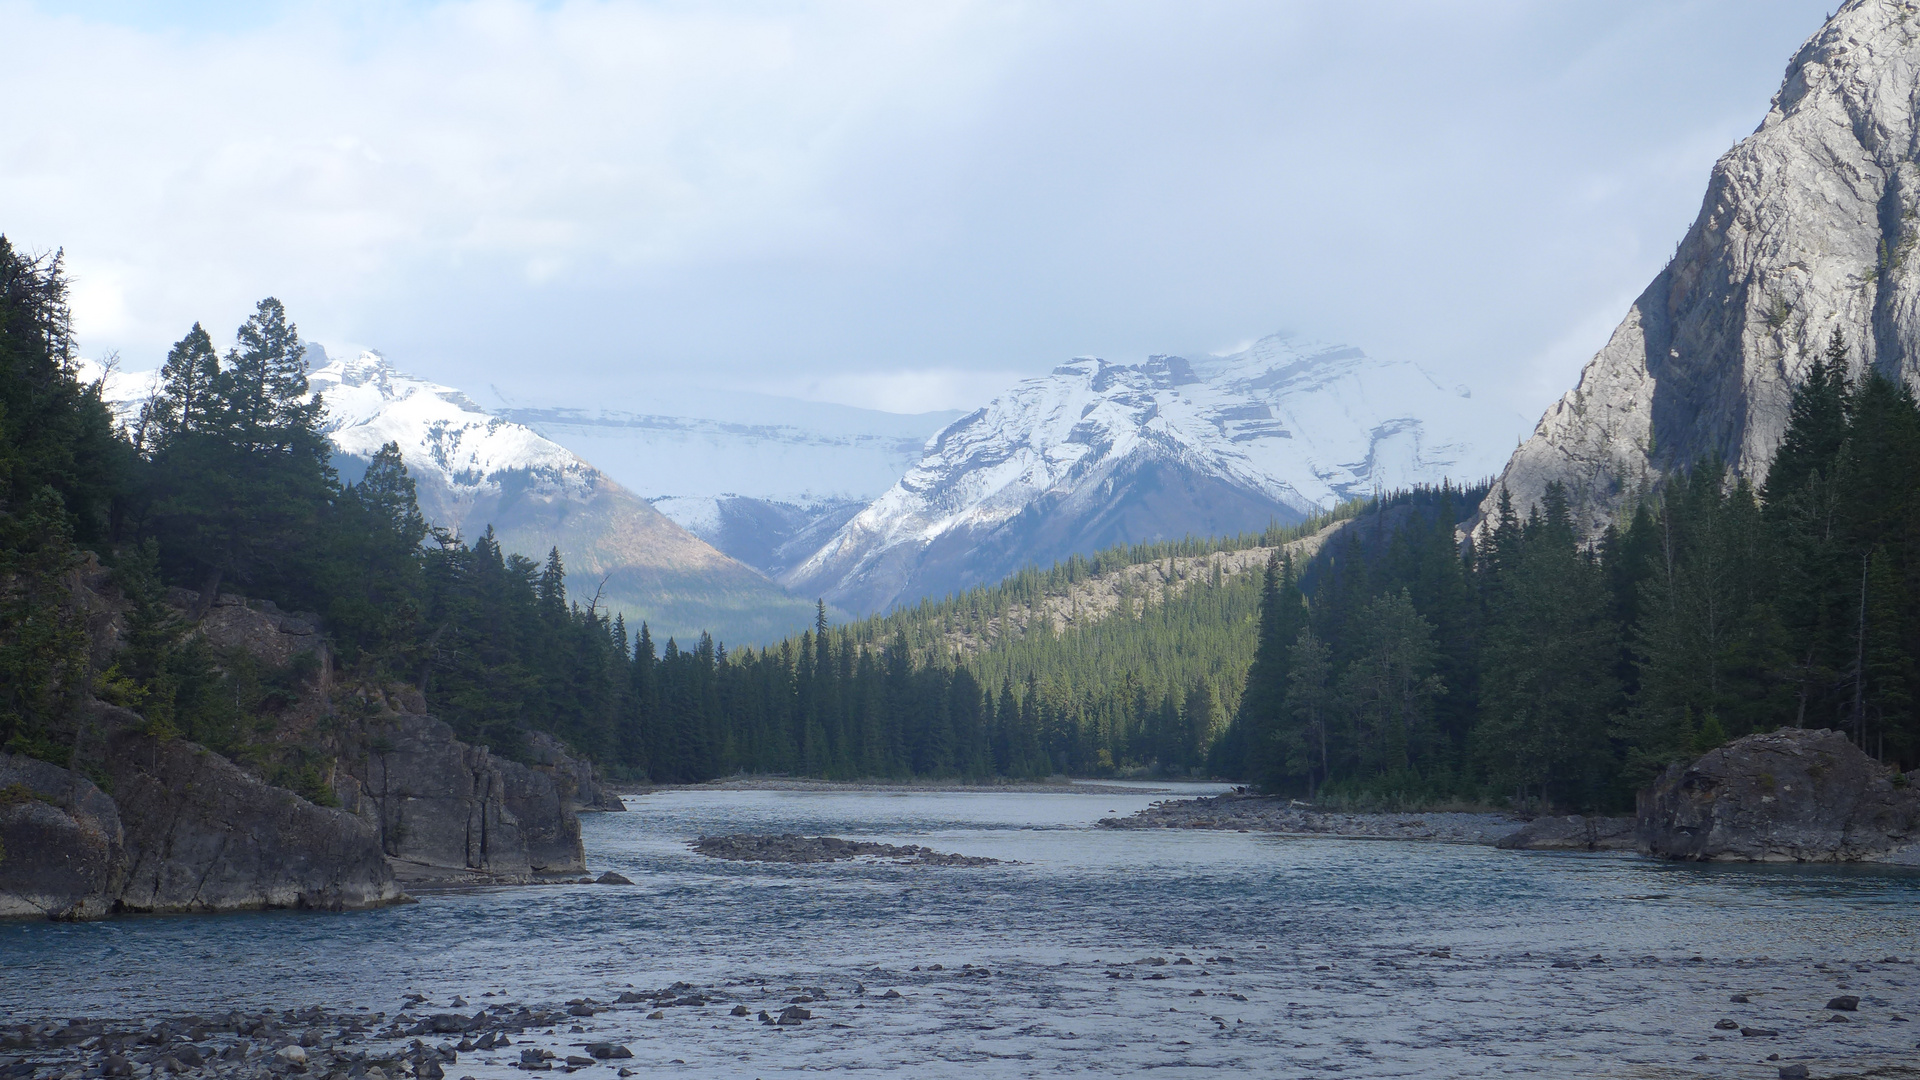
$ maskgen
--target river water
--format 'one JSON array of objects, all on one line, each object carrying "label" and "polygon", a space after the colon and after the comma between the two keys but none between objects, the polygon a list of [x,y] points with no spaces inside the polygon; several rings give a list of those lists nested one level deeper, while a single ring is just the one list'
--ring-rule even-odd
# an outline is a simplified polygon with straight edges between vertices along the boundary
[{"label": "river water", "polygon": [[[13,1017],[132,1016],[315,1004],[396,1012],[409,991],[446,1003],[561,1002],[687,982],[724,998],[705,1008],[621,1007],[551,1033],[529,1032],[513,1050],[463,1055],[448,1077],[507,1078],[527,1041],[564,1053],[590,1039],[624,1041],[639,1076],[754,1077],[824,1069],[934,1076],[1156,1075],[1769,1077],[1781,1062],[1810,1061],[1817,1075],[1919,1064],[1920,1009],[1920,874],[1871,868],[1697,867],[1618,856],[1504,852],[1470,845],[1094,829],[1097,818],[1137,810],[1164,795],[1143,790],[1068,794],[676,791],[629,799],[630,812],[583,820],[590,869],[622,871],[635,886],[543,886],[429,895],[416,905],[359,913],[126,918],[88,924],[0,923],[0,1009]],[[687,850],[695,835],[790,831],[909,843],[1008,862],[979,868],[851,864],[793,866],[713,861]],[[804,1025],[781,1028],[727,1015],[733,1002],[776,1013],[808,986],[826,990]],[[1829,1023],[1825,1001],[1842,992],[1862,999],[1847,1023]],[[1713,1027],[1722,1018],[1780,1034],[1753,1037]]]}]

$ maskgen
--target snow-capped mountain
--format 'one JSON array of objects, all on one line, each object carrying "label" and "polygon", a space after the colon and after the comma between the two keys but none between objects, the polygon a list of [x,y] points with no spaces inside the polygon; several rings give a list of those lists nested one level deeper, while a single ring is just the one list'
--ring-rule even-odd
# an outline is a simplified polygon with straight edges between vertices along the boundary
[{"label": "snow-capped mountain", "polygon": [[[505,550],[538,558],[557,545],[568,569],[571,593],[584,604],[599,590],[601,606],[651,623],[657,637],[690,636],[705,628],[727,641],[767,641],[807,622],[812,608],[674,523],[641,498],[577,455],[521,424],[490,414],[461,391],[401,373],[376,351],[335,360],[310,342],[310,386],[326,403],[324,427],[335,449],[334,463],[344,481],[355,481],[381,445],[395,441],[417,486],[421,510],[430,522],[472,537],[491,525]],[[124,422],[132,423],[154,387],[156,372],[112,373],[103,392]]]},{"label": "snow-capped mountain", "polygon": [[1131,366],[1084,357],[1029,380],[936,434],[918,464],[784,579],[797,594],[822,596],[850,612],[871,612],[1003,577],[1021,567],[1121,543],[1256,530],[1274,521],[1289,523],[1353,497],[1446,478],[1475,481],[1497,471],[1525,420],[1474,399],[1464,387],[1444,387],[1411,362],[1373,358],[1358,349],[1275,335],[1233,355],[1195,359],[1160,355]]}]

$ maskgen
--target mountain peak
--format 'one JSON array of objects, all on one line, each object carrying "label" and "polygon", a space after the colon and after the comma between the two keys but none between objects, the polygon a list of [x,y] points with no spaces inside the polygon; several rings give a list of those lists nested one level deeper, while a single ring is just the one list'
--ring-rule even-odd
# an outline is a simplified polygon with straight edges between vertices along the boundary
[{"label": "mountain peak", "polygon": [[1529,438],[1515,451],[1481,516],[1492,514],[1503,487],[1521,510],[1538,503],[1549,483],[1563,483],[1579,521],[1594,536],[1668,472],[1714,457],[1758,485],[1785,429],[1792,392],[1835,332],[1848,347],[1856,373],[1869,368],[1920,385],[1920,261],[1909,256],[1920,241],[1920,166],[1911,159],[1920,124],[1920,49],[1914,5],[1888,0],[1849,0],[1796,52],[1760,126],[1713,165],[1700,211],[1667,265],[1638,298],[1572,390],[1547,410]]}]

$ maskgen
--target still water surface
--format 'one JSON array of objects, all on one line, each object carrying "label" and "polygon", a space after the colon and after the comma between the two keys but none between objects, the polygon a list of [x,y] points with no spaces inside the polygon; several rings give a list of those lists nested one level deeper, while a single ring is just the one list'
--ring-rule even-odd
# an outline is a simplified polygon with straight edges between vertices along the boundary
[{"label": "still water surface", "polygon": [[[404,994],[542,1003],[685,982],[722,991],[729,1001],[652,1020],[628,1007],[531,1039],[560,1051],[593,1037],[626,1040],[640,1075],[743,1076],[826,1069],[944,1075],[1203,1074],[1390,1076],[1775,1076],[1769,1053],[1825,1069],[1920,1064],[1920,1025],[1891,1019],[1920,1013],[1920,874],[1876,869],[1676,866],[1626,857],[1503,852],[1481,847],[1393,841],[1296,840],[1235,833],[1100,830],[1092,823],[1166,796],[1147,791],[1068,794],[681,791],[630,799],[631,812],[584,819],[590,869],[624,872],[636,886],[543,886],[431,895],[417,905],[360,913],[128,918],[89,924],[0,923],[0,1009],[15,1017],[130,1016],[317,1003],[397,1012]],[[864,837],[1010,861],[986,868],[733,864],[691,854],[685,841],[704,833],[791,832]],[[809,1024],[783,1030],[725,1013],[734,1000],[776,1012],[804,985],[828,990]],[[517,1052],[463,1056],[449,1076],[508,1077]],[[1826,1023],[1825,1000],[1843,991],[1863,998],[1849,1024]],[[1748,1038],[1712,1027],[1722,1017],[1781,1031],[1779,1038]]]}]

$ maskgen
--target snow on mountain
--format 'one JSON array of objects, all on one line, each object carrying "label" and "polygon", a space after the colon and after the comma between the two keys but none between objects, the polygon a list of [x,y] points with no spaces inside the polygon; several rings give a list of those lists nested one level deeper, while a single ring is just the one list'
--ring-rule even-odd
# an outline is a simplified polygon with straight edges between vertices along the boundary
[{"label": "snow on mountain", "polygon": [[800,595],[820,595],[850,611],[871,612],[1000,578],[1023,566],[1119,543],[1256,530],[1273,521],[1292,522],[1349,498],[1418,483],[1479,479],[1497,471],[1525,420],[1439,383],[1411,362],[1372,358],[1359,349],[1275,335],[1233,355],[1196,359],[1159,355],[1133,366],[1084,357],[1029,380],[936,434],[916,466],[783,579]]},{"label": "snow on mountain", "polygon": [[[689,637],[706,628],[727,641],[767,641],[805,623],[812,611],[758,573],[691,534],[590,463],[524,425],[490,414],[461,391],[401,373],[377,352],[329,360],[322,348],[309,344],[311,388],[326,402],[324,427],[335,448],[334,463],[345,481],[355,481],[381,445],[395,441],[416,484],[422,512],[430,522],[473,537],[491,525],[505,550],[540,557],[556,545],[561,551],[575,597],[585,603],[599,588],[602,606],[652,623],[658,637]],[[156,372],[111,373],[103,392],[122,421],[131,425],[155,386]],[[102,376],[97,365],[82,373],[88,379]]]}]

